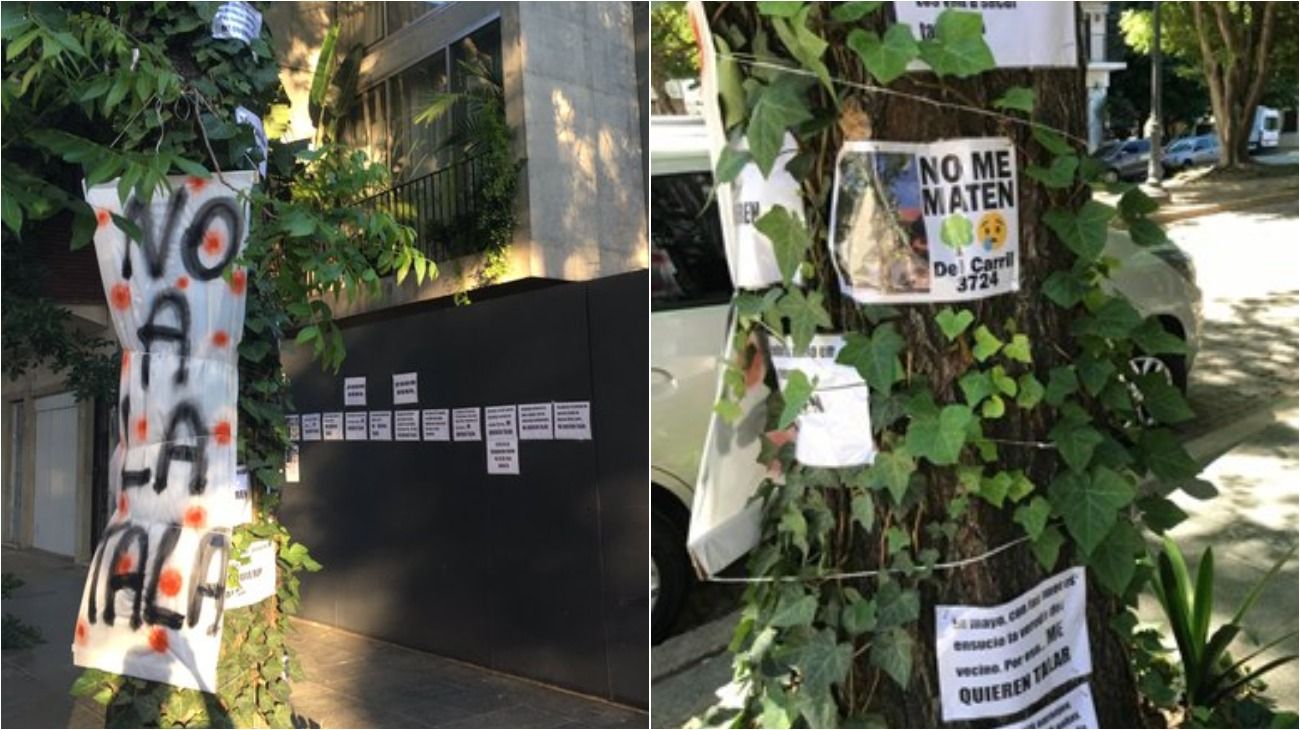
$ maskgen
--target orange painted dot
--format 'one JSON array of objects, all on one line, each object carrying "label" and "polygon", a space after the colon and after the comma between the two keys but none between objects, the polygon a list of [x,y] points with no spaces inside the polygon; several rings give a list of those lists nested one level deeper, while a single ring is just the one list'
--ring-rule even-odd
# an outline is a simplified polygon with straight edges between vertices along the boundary
[{"label": "orange painted dot", "polygon": [[196,176],[192,176],[187,179],[186,184],[192,192],[197,193],[201,192],[207,186],[207,180]]},{"label": "orange painted dot", "polygon": [[128,511],[128,501],[124,492],[118,496],[117,504],[118,516],[125,516]]},{"label": "orange painted dot", "polygon": [[194,528],[202,528],[206,522],[206,512],[204,508],[200,506],[194,506],[187,509],[184,516],[184,526]]},{"label": "orange painted dot", "polygon": [[212,342],[215,347],[226,347],[229,343],[229,335],[223,330],[218,330],[212,334]]},{"label": "orange painted dot", "polygon": [[168,568],[163,570],[159,579],[158,588],[161,593],[166,596],[171,597],[178,595],[181,589],[182,581],[180,572],[174,568]]},{"label": "orange painted dot", "polygon": [[217,421],[217,425],[212,430],[212,437],[216,439],[218,444],[224,446],[230,443],[230,421]]},{"label": "orange painted dot", "polygon": [[75,639],[77,644],[86,644],[88,633],[88,625],[84,619],[78,619],[75,630]]},{"label": "orange painted dot", "polygon": [[141,417],[136,421],[135,430],[136,441],[141,442],[145,441],[148,436],[148,423],[147,418]]},{"label": "orange painted dot", "polygon": [[110,302],[113,307],[118,310],[125,310],[129,308],[131,303],[131,291],[129,286],[124,283],[117,283],[110,289]]},{"label": "orange painted dot", "polygon": [[212,256],[218,255],[223,247],[224,242],[222,234],[216,230],[209,230],[204,236],[202,247],[205,253]]},{"label": "orange painted dot", "polygon": [[177,279],[176,284],[176,289],[184,290],[188,288],[189,282],[189,277],[182,275]]},{"label": "orange painted dot", "polygon": [[98,209],[96,213],[96,218],[98,227],[102,228],[108,225],[111,221],[111,215],[109,211],[104,209]]},{"label": "orange painted dot", "polygon": [[169,642],[166,629],[162,627],[155,627],[151,629],[149,636],[149,645],[155,652],[164,653],[169,649]]},{"label": "orange painted dot", "polygon": [[246,289],[247,280],[245,271],[241,269],[236,269],[232,274],[230,282],[230,287],[233,293],[237,295],[242,295]]},{"label": "orange painted dot", "polygon": [[131,555],[127,554],[120,557],[114,567],[114,574],[121,575],[131,573],[134,566],[134,560]]}]

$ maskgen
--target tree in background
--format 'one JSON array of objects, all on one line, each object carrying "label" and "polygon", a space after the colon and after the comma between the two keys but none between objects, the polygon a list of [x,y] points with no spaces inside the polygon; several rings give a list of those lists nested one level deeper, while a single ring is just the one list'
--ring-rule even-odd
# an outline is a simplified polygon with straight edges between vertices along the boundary
[{"label": "tree in background", "polygon": [[652,6],[651,16],[652,82],[655,96],[654,103],[654,113],[673,114],[685,114],[685,109],[681,100],[670,95],[667,89],[667,81],[681,79],[695,79],[699,74],[694,38],[683,2],[657,2]]},{"label": "tree in background", "polygon": [[[1182,64],[1183,72],[1196,71],[1208,92],[1222,151],[1219,167],[1239,167],[1249,161],[1249,137],[1257,106],[1265,101],[1277,106],[1295,108],[1297,91],[1297,6],[1292,3],[1205,2],[1207,3],[1161,3],[1162,51]],[[1142,53],[1150,53],[1152,39],[1150,10],[1132,8],[1125,11],[1121,23],[1127,45]],[[1175,98],[1172,89],[1165,99]]]}]

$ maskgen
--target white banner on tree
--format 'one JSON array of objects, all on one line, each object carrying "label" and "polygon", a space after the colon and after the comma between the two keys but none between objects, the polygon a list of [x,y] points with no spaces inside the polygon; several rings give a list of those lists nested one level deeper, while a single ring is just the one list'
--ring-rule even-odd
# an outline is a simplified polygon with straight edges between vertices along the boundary
[{"label": "white banner on tree", "polygon": [[1099,727],[1089,684],[1085,681],[1055,701],[1049,703],[1045,708],[1022,721],[1003,726],[1003,730],[1011,730],[1016,728],[1035,729],[1082,729]]},{"label": "white banner on tree", "polygon": [[[171,178],[172,194],[157,194],[149,204],[118,200],[116,181],[88,189],[87,201],[96,211],[95,249],[115,331],[123,347],[120,387],[121,442],[110,458],[109,480],[115,508],[92,560],[74,631],[74,664],[210,692],[216,691],[231,527],[239,523],[242,511],[236,495],[235,452],[237,437],[238,347],[242,334],[248,273],[233,264],[246,239],[248,210],[238,195],[251,189],[255,172],[226,172],[223,179]],[[129,239],[112,219],[116,214],[136,224],[143,240]]]},{"label": "white banner on tree", "polygon": [[944,302],[976,299],[1018,290],[1019,238],[1015,149],[1008,138],[973,138],[930,143],[904,143],[871,141],[847,142],[837,158],[829,241],[842,292],[863,303]]},{"label": "white banner on tree", "polygon": [[1086,582],[1084,568],[1075,567],[1046,579],[1027,592],[1006,603],[992,607],[936,605],[936,648],[943,720],[950,721],[1009,715],[1021,712],[1069,680],[1089,674],[1092,670],[1086,615]]}]

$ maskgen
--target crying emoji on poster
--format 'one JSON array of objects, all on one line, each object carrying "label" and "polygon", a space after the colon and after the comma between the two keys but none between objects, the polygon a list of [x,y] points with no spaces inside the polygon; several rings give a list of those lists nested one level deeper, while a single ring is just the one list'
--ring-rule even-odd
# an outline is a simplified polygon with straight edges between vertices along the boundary
[{"label": "crying emoji on poster", "polygon": [[982,243],[985,251],[991,252],[999,249],[1005,244],[1007,236],[1007,225],[1002,213],[995,211],[991,211],[984,214],[979,220],[976,229],[977,240]]}]

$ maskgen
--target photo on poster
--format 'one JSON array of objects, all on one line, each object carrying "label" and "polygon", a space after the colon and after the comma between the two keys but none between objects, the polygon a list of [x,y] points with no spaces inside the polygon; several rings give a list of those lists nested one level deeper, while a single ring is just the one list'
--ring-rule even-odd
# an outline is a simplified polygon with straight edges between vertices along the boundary
[{"label": "photo on poster", "polygon": [[862,303],[946,302],[977,299],[1018,290],[1019,240],[1014,146],[1008,138],[984,138],[943,141],[929,144],[864,141],[845,143],[837,160],[829,243],[841,291]]}]

